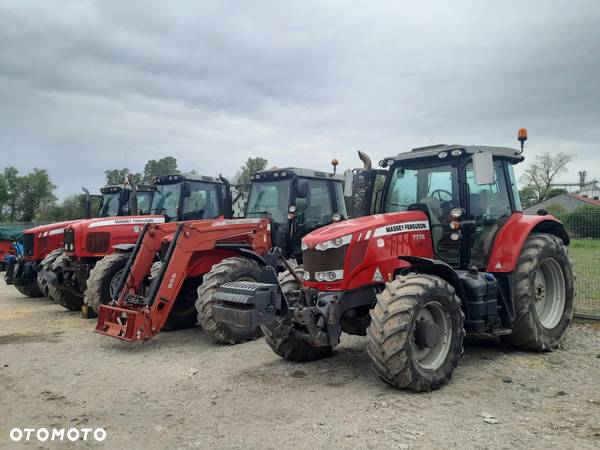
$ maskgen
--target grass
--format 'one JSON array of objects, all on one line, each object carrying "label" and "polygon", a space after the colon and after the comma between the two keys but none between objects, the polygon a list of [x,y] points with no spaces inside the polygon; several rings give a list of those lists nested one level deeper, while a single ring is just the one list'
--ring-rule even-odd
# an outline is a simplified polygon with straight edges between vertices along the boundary
[{"label": "grass", "polygon": [[569,253],[573,261],[575,276],[576,274],[576,312],[600,316],[600,240],[584,239],[573,239],[569,247]]}]

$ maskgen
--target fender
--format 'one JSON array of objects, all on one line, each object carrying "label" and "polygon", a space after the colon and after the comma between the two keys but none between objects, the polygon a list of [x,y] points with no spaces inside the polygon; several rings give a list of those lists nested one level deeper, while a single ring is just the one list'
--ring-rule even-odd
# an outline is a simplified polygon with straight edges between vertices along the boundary
[{"label": "fender", "polygon": [[465,302],[466,300],[466,294],[463,284],[455,270],[448,264],[442,261],[428,258],[409,256],[399,256],[398,258],[407,262],[411,265],[409,269],[414,268],[421,273],[424,273],[438,276],[446,281],[454,287],[458,296]]},{"label": "fender", "polygon": [[215,248],[229,250],[237,253],[241,256],[247,258],[256,262],[261,266],[267,266],[268,264],[264,257],[255,252],[251,250],[250,246],[242,246],[239,244],[233,244],[221,243],[215,245]]},{"label": "fender", "polygon": [[557,236],[563,241],[564,245],[569,245],[570,241],[569,236],[562,223],[552,215],[526,215],[522,213],[513,213],[503,227],[496,235],[488,263],[487,272],[512,272],[516,266],[525,242],[529,235],[533,232],[542,232],[551,234]]}]

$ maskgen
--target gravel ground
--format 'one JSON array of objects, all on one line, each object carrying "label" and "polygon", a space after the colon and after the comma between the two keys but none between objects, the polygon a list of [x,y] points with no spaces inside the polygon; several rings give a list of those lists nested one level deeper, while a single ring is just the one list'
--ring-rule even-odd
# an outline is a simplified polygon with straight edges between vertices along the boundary
[{"label": "gravel ground", "polygon": [[83,319],[46,299],[31,299],[21,296],[15,289],[0,283],[0,448],[57,448],[82,447],[90,442],[11,442],[9,432],[13,427],[104,428],[108,438],[96,446],[110,448],[446,448],[600,448],[600,325],[576,324],[570,330],[562,350],[541,355],[512,350],[493,340],[467,340],[465,355],[450,384],[440,390],[422,395],[391,389],[370,371],[365,338],[345,337],[333,358],[304,365],[286,362],[275,355],[262,340],[232,347],[211,345],[198,328],[161,335],[146,344],[132,345],[92,333],[95,322]]}]

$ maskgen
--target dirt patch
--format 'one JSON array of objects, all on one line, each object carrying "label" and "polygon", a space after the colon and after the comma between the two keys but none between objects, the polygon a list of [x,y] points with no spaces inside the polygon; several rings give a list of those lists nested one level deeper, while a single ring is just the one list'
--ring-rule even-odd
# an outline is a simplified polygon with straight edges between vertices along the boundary
[{"label": "dirt patch", "polygon": [[0,345],[11,344],[22,344],[36,342],[43,342],[52,343],[59,342],[58,337],[65,333],[61,331],[56,331],[49,333],[15,333],[3,335],[0,335]]}]

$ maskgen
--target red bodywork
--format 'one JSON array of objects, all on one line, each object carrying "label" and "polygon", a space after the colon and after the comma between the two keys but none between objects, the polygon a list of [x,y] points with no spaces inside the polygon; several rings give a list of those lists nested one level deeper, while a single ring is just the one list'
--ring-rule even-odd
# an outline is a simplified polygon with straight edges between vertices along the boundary
[{"label": "red bodywork", "polygon": [[0,263],[2,263],[6,255],[14,255],[16,254],[12,245],[10,241],[4,240],[0,240]]},{"label": "red bodywork", "polygon": [[232,244],[247,247],[259,255],[267,253],[271,249],[270,222],[264,219],[220,219],[181,223],[181,231],[155,297],[150,302],[149,306],[127,304],[126,300],[131,295],[140,295],[143,291],[143,285],[160,250],[170,243],[179,223],[171,223],[149,226],[115,306],[100,306],[96,332],[128,341],[146,340],[157,334],[163,326],[185,280],[189,277],[197,277],[205,274],[217,263],[226,258],[238,255],[235,251],[217,247]]},{"label": "red bodywork", "polygon": [[114,246],[121,244],[131,244],[136,242],[139,233],[147,222],[155,224],[164,223],[165,219],[163,215],[149,216],[145,216],[108,217],[83,220],[66,227],[66,235],[65,240],[72,240],[74,251],[69,248],[65,248],[65,254],[72,258],[98,258],[114,252],[115,250]]},{"label": "red bodywork", "polygon": [[[368,285],[392,281],[399,269],[409,267],[410,263],[398,258],[409,256],[436,259],[432,245],[432,237],[427,215],[420,211],[401,212],[381,214],[349,220],[326,226],[310,233],[303,238],[303,242],[308,249],[314,249],[317,244],[352,234],[342,266],[334,269],[343,269],[343,279],[332,282],[317,282],[312,275],[310,281],[304,281],[306,287],[315,288],[320,291],[346,291],[360,288]],[[526,239],[531,232],[542,231],[556,234],[568,245],[568,237],[561,224],[554,216],[525,215],[521,213],[514,213],[505,223],[495,237],[488,263],[487,272],[510,272],[514,270]],[[426,229],[419,229],[420,224],[427,224]]]},{"label": "red bodywork", "polygon": [[[432,238],[427,215],[420,211],[403,212],[380,214],[348,220],[326,226],[310,233],[303,238],[303,242],[309,249],[314,248],[316,244],[352,234],[344,262],[344,277],[336,282],[326,282],[306,281],[304,285],[323,291],[347,291],[377,282],[392,281],[397,270],[408,265],[405,261],[398,259],[398,255],[408,255],[426,258],[433,258]],[[378,269],[382,279],[376,279],[375,274]],[[413,224],[410,228],[406,224]]]},{"label": "red bodywork", "polygon": [[[64,229],[71,225],[84,220],[80,219],[38,226],[24,231],[25,253],[23,258],[27,261],[43,260],[50,252],[59,248],[63,245]],[[33,237],[28,237],[28,235],[33,235]]]}]

